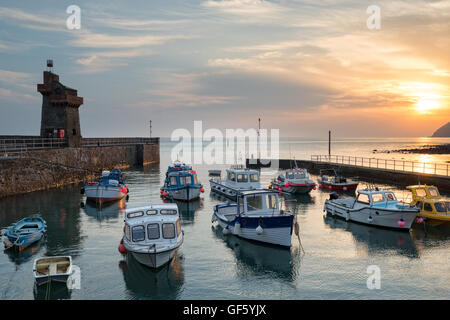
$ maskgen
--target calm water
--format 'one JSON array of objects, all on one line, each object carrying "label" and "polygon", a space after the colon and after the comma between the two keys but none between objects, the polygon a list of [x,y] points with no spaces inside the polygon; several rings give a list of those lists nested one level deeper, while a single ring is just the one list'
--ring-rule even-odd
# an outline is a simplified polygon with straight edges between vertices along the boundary
[{"label": "calm water", "polygon": [[[293,247],[289,250],[260,245],[230,236],[223,236],[220,229],[213,228],[211,224],[212,206],[223,201],[209,194],[208,166],[194,166],[206,190],[200,200],[189,204],[179,203],[186,240],[170,265],[156,272],[140,265],[130,256],[122,256],[117,249],[122,234],[123,222],[122,208],[160,202],[159,191],[170,157],[171,144],[162,144],[161,149],[161,164],[126,170],[126,177],[130,192],[130,201],[113,204],[100,210],[89,205],[81,207],[84,197],[79,193],[80,186],[71,186],[7,198],[0,200],[0,227],[4,228],[22,218],[39,212],[47,222],[48,230],[46,238],[20,254],[0,252],[0,299],[267,299],[416,299],[421,298],[450,299],[450,226],[435,227],[416,225],[410,233],[378,229],[323,216],[323,203],[330,193],[314,190],[310,196],[284,198],[284,204],[297,212],[304,254],[300,253],[298,239],[293,238]],[[51,255],[72,255],[74,264],[81,268],[81,289],[68,290],[63,286],[43,287],[35,290],[32,269],[33,259]],[[381,270],[381,290],[368,290],[366,284],[368,276],[366,272],[368,265],[378,265]],[[407,197],[405,192],[390,186],[401,199]],[[262,175],[262,185],[266,187],[272,177]],[[306,152],[299,152],[297,158],[308,158],[300,155],[317,151],[305,148]],[[342,148],[352,150],[359,146],[343,143]],[[365,144],[367,152],[377,147]],[[326,151],[327,141],[323,145]]]}]

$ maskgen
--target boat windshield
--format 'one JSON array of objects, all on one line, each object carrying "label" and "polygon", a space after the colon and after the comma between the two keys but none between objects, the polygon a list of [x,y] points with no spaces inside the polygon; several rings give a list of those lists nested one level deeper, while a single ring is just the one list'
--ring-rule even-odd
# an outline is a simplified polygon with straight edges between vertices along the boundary
[{"label": "boat windshield", "polygon": [[235,181],[235,173],[233,172],[229,172],[228,175],[228,180],[233,181]]},{"label": "boat windshield", "polygon": [[237,182],[248,182],[248,175],[246,174],[238,174],[237,177]]},{"label": "boat windshield", "polygon": [[425,197],[426,195],[426,190],[423,188],[417,188],[416,191],[417,196],[420,197]]},{"label": "boat windshield", "polygon": [[259,210],[261,210],[263,209],[263,205],[262,196],[260,195],[250,195],[246,197],[247,203],[247,212]]},{"label": "boat windshield", "polygon": [[392,192],[387,192],[389,193],[385,193],[386,200],[389,201],[395,201],[397,200],[394,193]]},{"label": "boat windshield", "polygon": [[447,207],[445,203],[443,202],[437,202],[434,204],[437,212],[447,212]]},{"label": "boat windshield", "polygon": [[267,208],[270,209],[277,209],[277,198],[275,194],[267,194],[266,196],[266,200]]},{"label": "boat windshield", "polygon": [[170,177],[170,184],[174,186],[178,185],[177,184],[177,178],[173,176],[174,177]]},{"label": "boat windshield", "polygon": [[382,193],[376,193],[372,194],[372,199],[373,203],[382,202],[384,202],[384,197]]},{"label": "boat windshield", "polygon": [[436,188],[429,188],[429,192],[431,196],[435,197],[439,196],[439,194]]},{"label": "boat windshield", "polygon": [[370,199],[368,194],[367,194],[362,193],[358,195],[357,202],[368,204],[370,203]]},{"label": "boat windshield", "polygon": [[259,178],[258,174],[250,174],[250,181],[253,182],[258,182],[259,180]]}]

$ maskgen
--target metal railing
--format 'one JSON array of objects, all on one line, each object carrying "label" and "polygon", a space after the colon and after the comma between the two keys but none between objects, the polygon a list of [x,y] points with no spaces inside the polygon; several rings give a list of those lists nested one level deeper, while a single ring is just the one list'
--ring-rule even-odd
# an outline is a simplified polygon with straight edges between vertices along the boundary
[{"label": "metal railing", "polygon": [[146,144],[159,144],[159,138],[130,137],[131,138],[82,138],[82,147],[107,146],[127,145]]},{"label": "metal railing", "polygon": [[6,138],[0,137],[0,153],[3,152],[4,154],[9,153],[26,152],[30,150],[36,150],[54,148],[62,148],[67,146],[67,140],[64,138],[52,138],[30,137],[18,137]]},{"label": "metal railing", "polygon": [[334,164],[339,164],[356,166],[368,168],[373,168],[390,170],[402,172],[410,172],[430,174],[445,176],[450,176],[450,167],[448,164],[430,163],[411,161],[403,160],[357,157],[333,155],[311,155],[311,161],[313,161]]}]

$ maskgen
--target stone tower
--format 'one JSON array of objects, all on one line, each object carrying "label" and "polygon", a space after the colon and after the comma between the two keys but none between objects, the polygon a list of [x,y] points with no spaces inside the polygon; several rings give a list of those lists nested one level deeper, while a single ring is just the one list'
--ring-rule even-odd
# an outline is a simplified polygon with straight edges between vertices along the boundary
[{"label": "stone tower", "polygon": [[[77,96],[77,90],[68,87],[59,82],[59,76],[55,74],[49,68],[49,71],[44,71],[43,76],[44,84],[37,84],[37,90],[43,95],[40,137],[46,138],[53,137],[55,138],[64,136],[67,139],[68,147],[81,147],[81,138],[79,114],[78,108],[83,104],[83,98]],[[53,66],[51,62],[51,67]]]}]

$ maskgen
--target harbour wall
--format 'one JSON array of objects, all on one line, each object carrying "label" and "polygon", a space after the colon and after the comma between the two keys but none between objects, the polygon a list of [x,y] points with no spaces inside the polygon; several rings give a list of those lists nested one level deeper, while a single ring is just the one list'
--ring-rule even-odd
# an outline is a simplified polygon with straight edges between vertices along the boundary
[{"label": "harbour wall", "polygon": [[[279,169],[288,169],[293,167],[296,160],[298,168],[305,168],[313,174],[319,174],[321,169],[335,169],[339,168],[341,174],[346,177],[357,177],[369,182],[390,184],[403,187],[416,184],[422,184],[435,185],[443,193],[450,194],[450,177],[446,176],[423,173],[384,169],[341,164],[326,163],[322,162],[307,160],[301,160],[279,159]],[[271,165],[263,165],[273,160],[254,160],[246,159],[246,166],[249,168],[255,168],[268,167]]]},{"label": "harbour wall", "polygon": [[159,138],[157,143],[147,144],[137,144],[102,146],[95,146],[76,148],[65,148],[34,150],[9,155],[0,158],[0,198],[12,195],[25,193],[57,187],[68,184],[83,182],[99,175],[102,170],[110,170],[114,168],[120,168],[125,169],[132,166],[159,163]]}]

